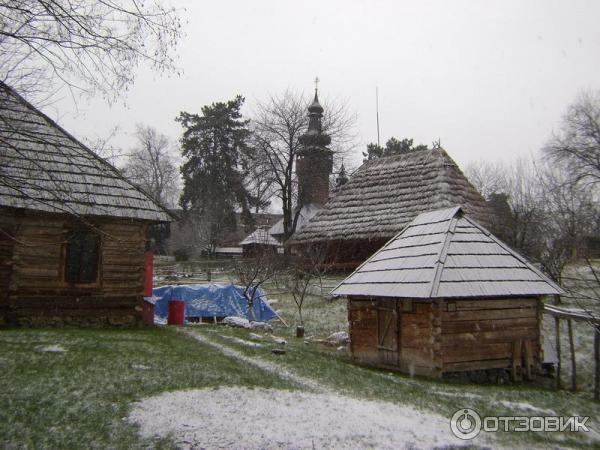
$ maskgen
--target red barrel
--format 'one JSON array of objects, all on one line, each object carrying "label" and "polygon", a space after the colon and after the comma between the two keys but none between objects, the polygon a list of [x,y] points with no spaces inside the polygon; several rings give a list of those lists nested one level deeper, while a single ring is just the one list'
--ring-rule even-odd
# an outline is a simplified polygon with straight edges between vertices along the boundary
[{"label": "red barrel", "polygon": [[168,325],[172,325],[183,326],[185,318],[185,305],[184,301],[172,299],[169,303],[168,320]]}]

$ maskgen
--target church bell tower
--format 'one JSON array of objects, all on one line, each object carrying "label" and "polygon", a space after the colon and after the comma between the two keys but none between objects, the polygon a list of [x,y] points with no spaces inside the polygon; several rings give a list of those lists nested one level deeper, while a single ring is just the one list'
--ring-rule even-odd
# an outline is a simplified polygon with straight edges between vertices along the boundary
[{"label": "church bell tower", "polygon": [[315,94],[313,102],[308,108],[309,125],[307,130],[299,139],[301,146],[296,158],[296,170],[299,187],[299,195],[298,204],[300,208],[311,204],[321,206],[327,202],[329,195],[329,178],[333,168],[333,152],[327,147],[331,142],[331,137],[322,131],[323,107],[319,104],[317,88],[315,88]]}]

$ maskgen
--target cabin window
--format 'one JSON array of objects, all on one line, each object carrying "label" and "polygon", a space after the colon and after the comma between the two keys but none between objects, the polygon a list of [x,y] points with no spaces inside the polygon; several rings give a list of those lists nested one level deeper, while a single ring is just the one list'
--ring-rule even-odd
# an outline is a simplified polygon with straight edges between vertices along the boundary
[{"label": "cabin window", "polygon": [[66,246],[65,271],[65,281],[69,283],[78,284],[87,284],[96,283],[98,276],[99,255],[100,239],[98,235],[87,230],[78,230],[69,234]]}]

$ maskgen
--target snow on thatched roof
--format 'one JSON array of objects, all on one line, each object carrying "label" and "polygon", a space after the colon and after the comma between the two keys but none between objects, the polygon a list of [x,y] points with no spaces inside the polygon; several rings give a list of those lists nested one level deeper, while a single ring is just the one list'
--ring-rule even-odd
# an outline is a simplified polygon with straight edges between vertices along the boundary
[{"label": "snow on thatched roof", "polygon": [[461,206],[421,214],[332,291],[332,295],[342,295],[411,298],[435,298],[525,296],[563,294],[563,290],[521,256],[488,232],[485,228],[464,215]]},{"label": "snow on thatched roof", "polygon": [[255,245],[278,246],[282,245],[274,238],[274,237],[270,235],[268,230],[264,228],[258,228],[238,244],[241,246],[254,244]]},{"label": "snow on thatched roof", "polygon": [[157,221],[170,221],[170,214],[147,195],[124,178],[116,168],[95,154],[5,84],[0,81],[0,206],[79,215],[107,216]]},{"label": "snow on thatched roof", "polygon": [[483,223],[488,223],[486,202],[466,178],[456,164],[443,149],[438,148],[426,151],[417,151],[401,155],[376,159],[365,162],[314,217],[298,232],[292,236],[291,244],[300,244],[309,242],[339,240],[388,239],[397,233],[419,214],[426,211],[447,207],[458,204],[464,205],[465,211]]}]

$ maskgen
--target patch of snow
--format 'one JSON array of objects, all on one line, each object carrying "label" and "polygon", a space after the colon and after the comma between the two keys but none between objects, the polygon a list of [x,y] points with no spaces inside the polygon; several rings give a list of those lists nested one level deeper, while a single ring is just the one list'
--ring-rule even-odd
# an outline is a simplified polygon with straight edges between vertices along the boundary
[{"label": "patch of snow", "polygon": [[131,364],[131,368],[132,368],[136,370],[151,370],[151,367],[141,364]]},{"label": "patch of snow", "polygon": [[59,345],[51,345],[49,346],[37,347],[36,350],[40,352],[55,353],[63,353],[67,351],[66,349]]},{"label": "patch of snow", "polygon": [[272,336],[272,340],[276,343],[280,345],[286,345],[287,343],[288,342],[284,339],[276,336]]},{"label": "patch of snow", "polygon": [[253,333],[249,333],[249,335],[248,335],[251,339],[258,340],[262,340],[263,338],[263,336]]},{"label": "patch of snow", "polygon": [[272,326],[269,324],[265,322],[256,321],[252,321],[251,323],[250,321],[250,329],[259,330],[270,332],[274,331],[273,330]]},{"label": "patch of snow", "polygon": [[223,324],[233,327],[243,328],[247,329],[250,328],[250,323],[247,319],[234,316],[227,316],[229,317],[225,317],[222,321]]},{"label": "patch of snow", "polygon": [[263,347],[263,345],[259,343],[254,342],[245,340],[240,338],[227,336],[223,336],[221,335],[222,338],[238,343],[245,346],[250,347],[258,348]]},{"label": "patch of snow", "polygon": [[327,338],[327,342],[331,345],[337,346],[342,345],[347,345],[350,341],[350,339],[348,333],[343,331],[339,331],[341,332],[336,332],[332,334]]},{"label": "patch of snow", "polygon": [[[388,449],[462,446],[466,443],[453,436],[450,430],[449,418],[432,413],[425,413],[410,407],[391,403],[356,399],[331,393],[318,394],[265,389],[250,389],[236,387],[228,388],[168,392],[141,401],[135,404],[128,418],[129,422],[139,426],[141,435],[146,438],[158,437],[173,438],[179,448],[234,448],[238,449],[291,448],[348,449],[367,448]],[[479,444],[485,441],[486,437],[482,436],[468,444]]]},{"label": "patch of snow", "polygon": [[516,409],[542,415],[552,415],[554,416],[558,414],[553,410],[540,408],[527,403],[520,402],[500,401],[498,403],[507,408],[512,409]]}]

